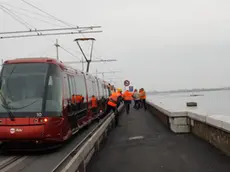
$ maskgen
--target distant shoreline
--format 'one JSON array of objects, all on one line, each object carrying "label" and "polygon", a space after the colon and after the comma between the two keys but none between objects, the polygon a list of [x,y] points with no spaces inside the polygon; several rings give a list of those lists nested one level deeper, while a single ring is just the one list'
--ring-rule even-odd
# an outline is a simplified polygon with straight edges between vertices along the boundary
[{"label": "distant shoreline", "polygon": [[148,94],[152,94],[165,93],[179,93],[194,92],[199,92],[214,91],[229,90],[230,90],[230,87],[225,87],[227,88],[217,88],[203,89],[189,89],[177,90],[163,91],[149,91]]}]

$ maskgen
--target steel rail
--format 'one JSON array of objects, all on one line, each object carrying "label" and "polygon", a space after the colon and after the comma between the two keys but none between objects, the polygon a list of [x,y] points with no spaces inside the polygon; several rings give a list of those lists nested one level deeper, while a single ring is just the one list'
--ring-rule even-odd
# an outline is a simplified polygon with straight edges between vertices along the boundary
[{"label": "steel rail", "polygon": [[89,140],[93,134],[97,131],[98,131],[98,130],[103,124],[112,114],[111,112],[110,114],[109,114],[101,121],[100,122],[87,136],[82,139],[80,143],[76,145],[68,155],[64,157],[62,161],[60,161],[60,163],[50,172],[57,172],[61,171],[64,165],[69,162],[70,159],[74,157],[74,156],[87,140]]}]

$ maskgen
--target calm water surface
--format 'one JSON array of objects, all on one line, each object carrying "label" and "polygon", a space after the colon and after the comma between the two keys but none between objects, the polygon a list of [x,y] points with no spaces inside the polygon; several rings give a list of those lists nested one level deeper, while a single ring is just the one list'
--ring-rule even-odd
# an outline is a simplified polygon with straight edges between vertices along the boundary
[{"label": "calm water surface", "polygon": [[[163,108],[172,112],[181,111],[189,111],[205,115],[226,115],[230,116],[230,90],[226,90],[222,91],[215,91],[199,92],[195,93],[195,92],[182,93],[160,94],[152,95],[148,95],[148,100]],[[191,101],[197,102],[197,107],[188,107],[186,106],[186,102],[190,102]],[[192,94],[198,94],[202,96],[189,96]]]}]

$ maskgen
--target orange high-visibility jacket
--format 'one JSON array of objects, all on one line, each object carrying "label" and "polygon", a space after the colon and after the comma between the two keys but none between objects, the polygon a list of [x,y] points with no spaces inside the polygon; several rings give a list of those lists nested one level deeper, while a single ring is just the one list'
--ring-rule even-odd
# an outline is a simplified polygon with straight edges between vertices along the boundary
[{"label": "orange high-visibility jacket", "polygon": [[98,106],[96,97],[92,97],[92,108],[94,108]]},{"label": "orange high-visibility jacket", "polygon": [[124,92],[122,96],[123,96],[124,100],[133,100],[132,94],[133,96],[133,94],[127,90],[127,91]]},{"label": "orange high-visibility jacket", "polygon": [[119,96],[120,95],[115,92],[113,92],[109,98],[108,105],[113,106],[111,107],[116,107],[117,105],[117,101]]}]

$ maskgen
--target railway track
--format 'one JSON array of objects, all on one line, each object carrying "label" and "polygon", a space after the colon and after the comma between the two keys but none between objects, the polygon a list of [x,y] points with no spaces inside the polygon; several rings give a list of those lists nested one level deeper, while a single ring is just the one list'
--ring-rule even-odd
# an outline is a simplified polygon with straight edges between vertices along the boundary
[{"label": "railway track", "polygon": [[58,172],[62,171],[71,159],[76,155],[79,150],[84,144],[84,143],[88,142],[86,141],[89,140],[91,137],[99,128],[108,118],[111,114],[109,115],[104,119],[102,120],[104,121],[100,121],[100,123],[87,135],[85,135],[87,136],[83,138],[80,143],[75,146],[77,147],[74,147],[74,148],[68,155],[63,158],[63,160],[50,172]]},{"label": "railway track", "polygon": [[24,153],[20,153],[19,156],[14,156],[12,153],[5,155],[0,154],[0,172],[32,172],[30,171],[37,172],[41,172],[39,171],[45,172],[49,172],[61,162],[66,156],[66,152],[68,156],[72,152],[74,146],[75,149],[77,143],[78,147],[80,142],[85,138],[85,136],[97,127],[96,123],[87,130],[80,133],[72,140],[63,147],[58,150],[54,150],[54,152],[50,152],[46,154],[34,154],[28,153],[30,154],[25,156],[21,155]]},{"label": "railway track", "polygon": [[[63,159],[51,172],[76,172],[74,171],[82,172],[80,171],[85,172],[85,168],[87,164],[90,160],[93,154],[99,149],[99,145],[102,139],[107,133],[109,126],[111,126],[113,118],[114,118],[113,114],[111,113],[92,130],[89,134],[84,137],[78,145],[66,156]],[[124,107],[122,104],[119,109],[120,113],[123,109]]]},{"label": "railway track", "polygon": [[[0,172],[40,172],[40,171],[45,172],[62,172],[67,171],[70,166],[71,166],[70,162],[73,162],[76,158],[76,156],[81,155],[78,153],[83,151],[88,150],[85,145],[88,143],[93,144],[91,143],[90,143],[95,135],[95,133],[97,134],[99,130],[103,130],[100,128],[104,127],[105,123],[111,123],[112,118],[112,113],[107,116],[102,120],[98,123],[97,122],[92,125],[87,129],[83,131],[76,135],[77,136],[66,145],[59,149],[47,154],[33,155],[6,156],[6,157],[0,155]],[[90,154],[89,152],[86,154]],[[90,151],[93,152],[95,151]]]},{"label": "railway track", "polygon": [[6,159],[0,162],[0,172],[6,172],[8,171],[19,163],[23,161],[23,160],[27,158],[26,156],[11,156]]}]

